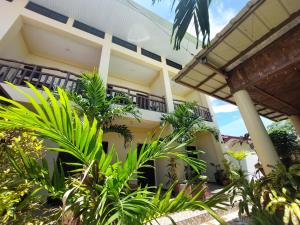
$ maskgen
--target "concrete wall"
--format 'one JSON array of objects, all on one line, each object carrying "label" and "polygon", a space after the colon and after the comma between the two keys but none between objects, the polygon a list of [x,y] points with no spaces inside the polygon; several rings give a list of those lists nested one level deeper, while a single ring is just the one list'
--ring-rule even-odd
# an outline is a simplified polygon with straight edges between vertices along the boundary
[{"label": "concrete wall", "polygon": [[[250,148],[249,144],[245,143],[239,144],[236,139],[233,139],[223,144],[226,153],[227,150],[239,151],[243,150],[248,152],[248,156],[243,160],[240,162],[241,166],[241,167],[247,174],[249,180],[255,177],[256,167],[255,169],[255,164],[257,164],[259,160],[258,161],[258,157],[256,153],[253,149]],[[227,156],[225,155],[226,158],[230,160],[230,161],[234,166],[238,166],[239,165],[238,161],[229,156]],[[259,173],[258,176],[260,175]]]}]

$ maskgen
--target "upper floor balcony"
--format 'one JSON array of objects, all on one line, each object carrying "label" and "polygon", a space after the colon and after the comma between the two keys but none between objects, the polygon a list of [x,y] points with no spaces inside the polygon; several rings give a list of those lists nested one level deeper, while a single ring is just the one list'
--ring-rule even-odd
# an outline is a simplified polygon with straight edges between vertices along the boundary
[{"label": "upper floor balcony", "polygon": [[[76,84],[79,77],[77,74],[55,68],[36,65],[13,60],[3,59],[0,58],[0,82],[7,81],[19,86],[26,86],[26,82],[33,84],[36,88],[41,89],[43,85],[51,90],[55,90],[56,87],[61,87],[68,90],[73,90],[76,88]],[[137,90],[121,86],[110,84],[108,84],[107,89],[107,96],[114,96],[120,94],[127,94],[133,102],[138,108],[152,111],[166,113],[166,105],[165,98],[160,96]]]},{"label": "upper floor balcony", "polygon": [[[208,108],[206,107],[202,107],[204,106],[197,105],[197,106],[195,110],[196,115],[197,115],[202,118],[206,121],[211,122],[213,121],[212,118],[211,114]],[[173,101],[174,103],[174,108],[178,107],[178,105],[185,103],[185,101],[179,100],[175,100]]]}]

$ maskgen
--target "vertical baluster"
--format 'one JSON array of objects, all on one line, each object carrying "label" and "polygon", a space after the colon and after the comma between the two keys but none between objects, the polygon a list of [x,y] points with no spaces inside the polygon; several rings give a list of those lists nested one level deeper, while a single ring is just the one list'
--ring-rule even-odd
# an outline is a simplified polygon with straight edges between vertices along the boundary
[{"label": "vertical baluster", "polygon": [[[28,82],[30,82],[31,83],[34,76],[37,70],[37,66],[34,66],[34,67],[29,77]],[[24,76],[25,76],[26,72],[25,70],[24,72]],[[22,78],[24,79],[24,77]]]},{"label": "vertical baluster", "polygon": [[45,77],[45,78],[42,84],[43,86],[47,86],[47,82],[49,77],[48,73]]},{"label": "vertical baluster", "polygon": [[50,84],[49,89],[54,90],[54,87],[55,83],[54,85],[55,81],[55,76],[52,76],[52,79]]},{"label": "vertical baluster", "polygon": [[38,79],[36,82],[35,87],[37,87],[37,89],[39,85],[42,77],[43,76],[41,72],[39,71],[36,72],[39,74]]},{"label": "vertical baluster", "polygon": [[17,79],[16,79],[18,74],[21,69],[20,68],[16,69],[15,68],[11,68],[9,72],[15,70],[15,72],[14,72],[9,80],[9,82],[14,83],[12,84],[17,84]]},{"label": "vertical baluster", "polygon": [[62,78],[61,79],[59,76],[58,81],[56,86],[60,86]]},{"label": "vertical baluster", "polygon": [[69,91],[73,91],[74,85],[76,83],[73,79],[72,82],[71,80],[72,84],[69,89]]},{"label": "vertical baluster", "polygon": [[70,78],[70,73],[67,73],[67,75],[65,79],[65,81],[63,85],[63,88],[66,88]]},{"label": "vertical baluster", "polygon": [[8,75],[11,68],[12,67],[7,66],[3,66],[5,65],[1,66],[1,69],[3,69],[3,72],[1,72],[0,77],[0,81],[5,81],[6,80]]}]

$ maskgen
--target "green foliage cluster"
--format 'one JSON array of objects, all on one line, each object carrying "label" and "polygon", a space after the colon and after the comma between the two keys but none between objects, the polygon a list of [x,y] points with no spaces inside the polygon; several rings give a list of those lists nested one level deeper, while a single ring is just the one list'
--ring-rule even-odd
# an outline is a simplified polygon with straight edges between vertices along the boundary
[{"label": "green foliage cluster", "polygon": [[291,157],[293,154],[297,154],[297,150],[300,151],[300,146],[296,131],[292,124],[289,120],[286,121],[276,122],[272,124],[268,127],[268,132],[277,152],[282,160],[287,166],[290,165],[292,160]]},{"label": "green foliage cluster", "polygon": [[196,112],[197,104],[194,102],[186,102],[182,104],[180,104],[176,107],[175,111],[167,114],[164,114],[161,119],[163,125],[164,124],[168,124],[172,125],[172,127],[175,133],[182,132],[183,134],[178,141],[182,143],[185,142],[191,142],[194,140],[195,136],[198,132],[208,132],[213,134],[217,141],[219,137],[219,132],[216,128],[206,125],[202,118],[198,116]]},{"label": "green foliage cluster", "polygon": [[221,223],[226,224],[210,207],[221,207],[217,203],[222,203],[227,197],[222,191],[208,200],[200,201],[200,196],[204,194],[203,189],[193,197],[185,195],[185,190],[181,191],[176,198],[170,198],[174,187],[169,188],[165,194],[161,194],[161,188],[149,187],[139,187],[135,189],[130,185],[138,177],[144,175],[139,172],[140,168],[149,166],[147,161],[172,157],[182,160],[198,173],[205,169],[205,163],[199,159],[191,158],[182,150],[187,143],[177,144],[184,133],[179,132],[170,137],[146,141],[138,156],[138,149],[130,149],[125,161],[120,161],[113,147],[106,155],[102,146],[103,130],[99,128],[97,119],[90,120],[84,113],[80,114],[75,110],[66,92],[58,87],[56,98],[48,88],[44,87],[45,96],[41,94],[34,86],[28,83],[35,96],[28,95],[13,85],[12,86],[29,100],[33,109],[28,108],[17,102],[0,96],[0,100],[11,104],[10,107],[0,105],[0,129],[9,130],[13,128],[20,129],[29,129],[38,136],[55,142],[59,146],[47,149],[51,151],[68,153],[80,161],[72,164],[78,168],[69,181],[65,179],[60,166],[56,167],[52,180],[49,179],[49,171],[45,163],[39,163],[37,159],[26,154],[23,148],[19,148],[17,153],[21,158],[21,165],[25,166],[22,171],[14,157],[9,157],[19,176],[34,182],[36,190],[29,196],[38,198],[37,192],[42,189],[46,189],[49,197],[54,196],[62,199],[62,210],[58,219],[63,224],[95,224],[108,225],[145,224],[161,216],[167,216],[171,213],[189,209],[205,209]]},{"label": "green foliage cluster", "polygon": [[37,159],[41,158],[44,152],[43,149],[43,142],[38,139],[35,134],[27,130],[19,129],[11,129],[9,130],[1,131],[0,134],[0,180],[0,220],[4,223],[11,219],[16,217],[16,211],[21,209],[26,198],[29,194],[33,188],[34,183],[20,176],[18,172],[15,168],[10,162],[11,158],[21,169],[22,165],[22,158],[19,153],[19,149],[22,149],[28,155]]},{"label": "green foliage cluster", "polygon": [[300,164],[294,164],[287,169],[283,164],[279,164],[273,167],[273,171],[267,175],[257,180],[254,179],[248,180],[245,172],[240,167],[236,170],[232,170],[231,175],[234,187],[231,191],[232,196],[231,200],[232,205],[238,195],[242,198],[238,202],[240,215],[245,214],[251,217],[252,221],[251,224],[256,225],[270,224],[286,225],[290,224],[297,225],[300,223]]},{"label": "green foliage cluster", "polygon": [[[67,91],[69,99],[73,102],[73,106],[80,117],[85,114],[88,120],[91,124],[95,118],[97,121],[97,128],[101,128],[105,132],[112,132],[117,133],[124,137],[125,143],[131,141],[133,137],[131,132],[126,125],[122,125],[113,123],[115,119],[130,115],[139,121],[140,113],[136,106],[132,101],[127,94],[120,92],[117,94],[111,95],[107,95],[106,88],[99,75],[95,72],[91,73],[82,73],[81,78],[77,82],[76,89],[72,91]],[[118,104],[121,102],[123,104]]]}]

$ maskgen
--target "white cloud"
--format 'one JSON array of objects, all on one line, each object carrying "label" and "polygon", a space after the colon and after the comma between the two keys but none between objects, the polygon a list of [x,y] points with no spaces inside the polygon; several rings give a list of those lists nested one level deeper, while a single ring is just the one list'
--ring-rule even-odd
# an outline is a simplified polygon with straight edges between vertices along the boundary
[{"label": "white cloud", "polygon": [[[212,5],[210,7],[210,25],[211,35],[211,39],[213,39],[215,35],[221,31],[237,13],[233,8],[225,8],[223,2],[221,1],[216,1],[213,5],[214,1],[213,1]],[[192,19],[191,25],[190,23],[188,30],[186,31],[196,37],[196,33],[194,27],[194,23]]]},{"label": "white cloud", "polygon": [[234,105],[230,104],[223,104],[225,105],[212,106],[215,113],[225,113],[234,112],[238,110],[238,107]]},{"label": "white cloud", "polygon": [[238,110],[238,107],[234,105],[217,99],[211,96],[209,96],[210,101],[212,105],[212,107],[215,113],[225,113],[234,112]]}]

